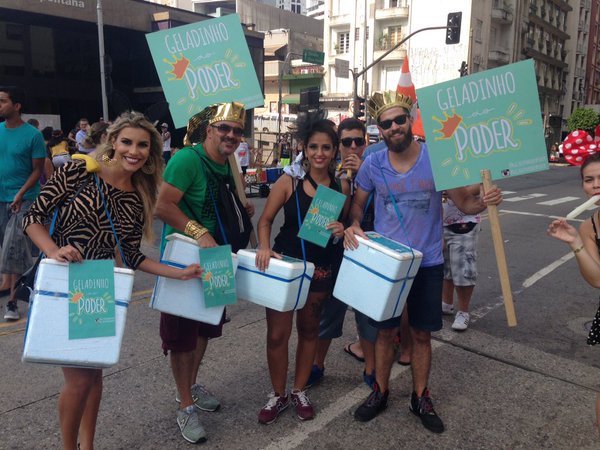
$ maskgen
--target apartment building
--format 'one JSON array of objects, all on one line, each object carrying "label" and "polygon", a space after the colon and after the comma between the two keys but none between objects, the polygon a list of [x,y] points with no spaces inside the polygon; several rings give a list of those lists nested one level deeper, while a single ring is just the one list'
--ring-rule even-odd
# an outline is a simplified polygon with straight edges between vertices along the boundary
[{"label": "apartment building", "polygon": [[444,45],[444,31],[429,31],[417,34],[368,71],[363,80],[359,80],[358,91],[360,95],[374,90],[395,89],[404,57],[408,55],[414,82],[417,88],[458,77],[463,60],[470,74],[530,58],[534,60],[541,107],[548,140],[560,140],[561,130],[571,112],[587,103],[600,103],[600,55],[599,34],[600,0],[448,0],[442,3],[435,0],[325,0],[324,5],[324,50],[327,55],[324,80],[324,95],[330,105],[342,107],[352,94],[352,79],[336,77],[334,66],[335,58],[348,59],[351,68],[361,70],[411,33],[425,27],[444,26],[447,12],[461,10],[463,14],[461,40],[457,46]]}]

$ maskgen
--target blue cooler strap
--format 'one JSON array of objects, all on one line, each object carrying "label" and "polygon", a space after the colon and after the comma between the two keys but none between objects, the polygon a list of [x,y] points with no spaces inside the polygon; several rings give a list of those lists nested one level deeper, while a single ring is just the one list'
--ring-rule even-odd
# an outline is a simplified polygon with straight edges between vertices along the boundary
[{"label": "blue cooler strap", "polygon": [[[394,196],[390,189],[383,171],[382,165],[379,165],[380,171],[389,195],[392,201],[395,211],[405,235],[407,240],[407,243],[410,249],[412,257],[407,273],[407,275],[410,274],[413,265],[415,260],[415,256],[410,239],[407,232],[403,219],[398,207]],[[392,317],[395,317],[403,293],[405,289],[408,277],[404,279],[393,311]]]},{"label": "blue cooler strap", "polygon": [[[306,263],[306,255],[305,244],[304,239],[300,238],[302,254],[303,258],[303,273],[300,280],[300,283],[297,295],[296,302],[293,309],[296,310],[300,297],[305,277],[306,277],[307,264]],[[296,206],[297,214],[299,229],[301,228],[302,222],[300,212],[299,199],[297,189],[295,189],[297,183],[297,179],[293,179],[293,184],[296,202]]]},{"label": "blue cooler strap", "polygon": [[117,245],[123,261],[126,267],[129,267],[129,264],[128,264],[121,246],[120,241],[115,228],[109,211],[106,204],[105,197],[102,191],[97,174],[94,174],[95,181],[103,203],[103,205],[113,233],[116,239]]}]

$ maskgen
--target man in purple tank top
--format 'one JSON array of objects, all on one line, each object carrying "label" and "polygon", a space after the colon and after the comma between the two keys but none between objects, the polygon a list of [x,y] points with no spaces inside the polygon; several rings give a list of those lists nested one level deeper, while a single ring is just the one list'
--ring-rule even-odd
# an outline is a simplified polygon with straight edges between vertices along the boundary
[{"label": "man in purple tank top", "polygon": [[[431,332],[442,329],[441,299],[443,275],[441,193],[436,191],[426,144],[413,140],[411,110],[413,103],[410,98],[394,91],[374,92],[369,102],[370,113],[376,119],[387,148],[379,152],[369,155],[361,167],[356,178],[357,189],[353,199],[349,217],[351,225],[345,231],[345,248],[352,250],[359,246],[356,236],[367,238],[360,226],[363,210],[370,193],[374,192],[375,222],[375,231],[391,239],[406,243],[423,253],[423,259],[407,298],[407,308],[412,342],[411,363],[413,386],[410,409],[421,421],[424,427],[433,432],[440,433],[444,431],[443,421],[436,414],[427,388],[432,356]],[[378,330],[375,351],[376,382],[370,395],[354,414],[357,421],[370,421],[386,408],[389,394],[389,379],[394,356],[394,340],[400,325],[400,316],[381,322],[371,321]],[[468,214],[477,214],[483,211],[488,204],[499,204],[502,198],[500,190],[495,187],[484,194],[474,195],[466,188],[449,189],[448,194],[460,210]],[[398,211],[402,218],[402,224],[398,218]]]}]

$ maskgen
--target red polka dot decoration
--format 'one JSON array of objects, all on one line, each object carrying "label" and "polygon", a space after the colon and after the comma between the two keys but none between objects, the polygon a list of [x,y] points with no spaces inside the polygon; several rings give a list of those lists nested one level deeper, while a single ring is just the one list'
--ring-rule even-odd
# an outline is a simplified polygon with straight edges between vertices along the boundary
[{"label": "red polka dot decoration", "polygon": [[[570,164],[576,166],[582,165],[588,157],[596,152],[599,145],[590,134],[583,130],[575,130],[568,135],[563,142],[563,154],[566,161]],[[597,136],[600,136],[600,129],[597,129]]]}]

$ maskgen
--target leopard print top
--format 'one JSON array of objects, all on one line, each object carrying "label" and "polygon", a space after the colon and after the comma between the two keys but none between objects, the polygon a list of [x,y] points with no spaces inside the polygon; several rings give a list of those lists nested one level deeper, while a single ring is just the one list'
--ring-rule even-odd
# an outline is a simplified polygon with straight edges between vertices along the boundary
[{"label": "leopard print top", "polygon": [[[85,259],[114,259],[117,248],[117,241],[112,230],[97,184],[92,174],[87,173],[84,161],[74,161],[58,169],[52,178],[47,182],[23,219],[23,230],[32,223],[45,224],[50,221],[57,205],[61,203],[54,232],[52,237],[59,247],[70,245],[78,249]],[[143,205],[138,193],[119,190],[98,177],[100,188],[103,194],[126,260],[125,264],[132,269],[136,269],[145,258],[140,251],[144,219],[143,214]],[[77,189],[86,181],[86,177],[90,177],[80,193],[74,199]]]}]

